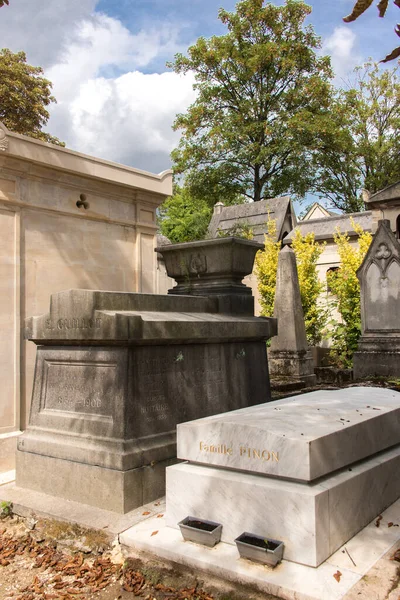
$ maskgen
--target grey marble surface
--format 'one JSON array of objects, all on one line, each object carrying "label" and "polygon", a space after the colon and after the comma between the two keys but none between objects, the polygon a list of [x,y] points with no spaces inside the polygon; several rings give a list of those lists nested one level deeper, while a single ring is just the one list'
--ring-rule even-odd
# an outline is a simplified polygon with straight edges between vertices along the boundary
[{"label": "grey marble surface", "polygon": [[316,567],[400,496],[400,479],[397,475],[400,465],[400,446],[386,451],[349,468],[344,469],[333,475],[322,478],[319,482],[309,484],[272,478],[258,475],[185,463],[167,468],[166,500],[167,504],[166,521],[168,526],[176,528],[179,521],[188,516],[210,520],[222,523],[222,541],[233,544],[236,537],[245,531],[284,541],[285,546],[284,559]]},{"label": "grey marble surface", "polygon": [[382,388],[354,387],[341,390],[322,390],[184,423],[178,425],[177,456],[181,459],[193,462],[305,481],[311,481],[400,443],[400,393]]}]

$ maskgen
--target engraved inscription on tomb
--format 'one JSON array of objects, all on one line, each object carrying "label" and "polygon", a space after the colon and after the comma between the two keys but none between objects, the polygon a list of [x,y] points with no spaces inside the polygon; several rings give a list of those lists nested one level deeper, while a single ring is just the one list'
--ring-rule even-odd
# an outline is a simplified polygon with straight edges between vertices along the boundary
[{"label": "engraved inscription on tomb", "polygon": [[46,329],[51,330],[55,329],[58,330],[86,330],[101,329],[101,318],[61,318],[54,322],[50,319],[46,319]]},{"label": "engraved inscription on tomb", "polygon": [[112,416],[113,400],[113,389],[115,392],[116,378],[116,363],[70,362],[56,362],[46,361],[45,370],[45,395],[42,408],[46,410],[59,411],[108,416]]},{"label": "engraved inscription on tomb", "polygon": [[217,454],[227,456],[238,456],[252,460],[258,460],[264,462],[279,462],[279,453],[274,451],[260,448],[253,448],[246,445],[239,444],[236,446],[232,444],[228,445],[224,443],[214,444],[208,444],[200,440],[199,447],[200,453],[211,454]]},{"label": "engraved inscription on tomb", "polygon": [[[175,428],[177,422],[183,422],[237,407],[238,397],[242,397],[249,384],[246,366],[246,361],[234,359],[238,353],[247,351],[242,344],[227,344],[222,348],[216,344],[180,345],[156,347],[142,347],[135,350],[132,366],[132,374],[134,389],[134,427],[140,429],[141,425],[146,425],[152,434]],[[229,370],[234,360],[235,372]]]}]

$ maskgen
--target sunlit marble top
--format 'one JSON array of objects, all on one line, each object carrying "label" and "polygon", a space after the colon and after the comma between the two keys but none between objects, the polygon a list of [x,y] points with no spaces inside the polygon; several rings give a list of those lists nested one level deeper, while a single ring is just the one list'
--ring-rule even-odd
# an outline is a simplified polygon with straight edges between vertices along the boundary
[{"label": "sunlit marble top", "polygon": [[400,443],[400,393],[389,389],[364,387],[354,387],[340,390],[321,390],[193,421],[177,425],[177,452],[178,458],[194,462],[306,481],[311,481]]}]

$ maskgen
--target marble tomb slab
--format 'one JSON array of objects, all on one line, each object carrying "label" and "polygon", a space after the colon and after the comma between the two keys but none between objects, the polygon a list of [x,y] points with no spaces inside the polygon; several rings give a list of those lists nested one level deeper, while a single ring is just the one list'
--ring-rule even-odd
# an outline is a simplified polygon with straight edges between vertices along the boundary
[{"label": "marble tomb slab", "polygon": [[341,390],[322,390],[285,399],[179,424],[177,454],[179,459],[238,470],[305,481],[311,481],[398,444],[400,440],[400,393],[381,388],[354,387]]},{"label": "marble tomb slab", "polygon": [[397,446],[313,483],[303,483],[200,465],[184,463],[167,468],[166,501],[167,505],[166,518],[168,527],[177,528],[179,521],[189,515],[222,523],[222,541],[232,545],[237,536],[246,531],[284,541],[285,546],[284,559],[298,563],[317,567],[400,496],[400,479],[397,472],[400,467],[400,447]]}]

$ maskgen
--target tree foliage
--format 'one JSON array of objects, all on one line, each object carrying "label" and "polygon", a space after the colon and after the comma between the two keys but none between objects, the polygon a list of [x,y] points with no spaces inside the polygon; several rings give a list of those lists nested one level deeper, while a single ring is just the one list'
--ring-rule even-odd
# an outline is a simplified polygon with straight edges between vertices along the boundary
[{"label": "tree foliage", "polygon": [[329,123],[319,135],[320,151],[313,156],[315,178],[312,190],[325,199],[329,199],[332,205],[345,212],[355,212],[365,209],[361,190],[366,189],[370,193],[374,193],[400,179],[400,84],[398,76],[399,67],[381,72],[376,64],[368,63],[356,69],[353,85],[348,90],[340,90],[331,107],[331,118]]},{"label": "tree foliage", "polygon": [[[221,196],[207,193],[204,195],[204,190],[202,186],[193,183],[188,178],[183,185],[174,184],[173,196],[170,197],[160,206],[158,218],[161,233],[175,243],[199,240],[206,237],[208,228],[213,212],[214,204],[219,200]],[[224,196],[224,205],[241,204],[245,202],[245,197],[236,193],[234,189],[230,189]],[[236,236],[245,237],[239,233],[240,226],[235,226],[237,230]],[[218,191],[220,183],[214,188],[214,192]]]},{"label": "tree foliage", "polygon": [[[347,16],[342,19],[346,22],[350,22],[354,21],[361,15],[373,4],[373,0],[357,0],[350,15]],[[389,0],[380,0],[377,6],[379,13],[379,17],[383,18],[385,15],[389,4]],[[380,62],[387,62],[395,59],[400,56],[400,47],[397,47],[388,55]],[[400,24],[397,24],[395,30],[396,35],[400,38]],[[394,5],[400,8],[400,0],[394,0]]]},{"label": "tree foliage", "polygon": [[324,249],[324,244],[316,243],[314,233],[309,233],[302,235],[299,229],[296,229],[293,239],[292,246],[295,253],[297,266],[302,305],[304,314],[307,337],[309,345],[314,346],[321,342],[328,319],[328,312],[321,303],[321,299],[325,286],[319,279],[317,269],[318,260]]},{"label": "tree foliage", "polygon": [[309,156],[314,150],[314,136],[328,117],[331,90],[330,79],[332,75],[329,58],[316,54],[321,42],[310,26],[304,27],[304,21],[312,10],[300,0],[287,0],[283,6],[264,4],[264,0],[241,0],[232,14],[221,9],[218,16],[228,30],[227,34],[209,39],[200,38],[188,50],[188,57],[178,53],[170,66],[178,73],[194,72],[196,80],[197,98],[185,113],[177,116],[174,127],[182,131],[179,147],[172,154],[176,173],[185,173],[194,185],[206,186],[209,192],[215,184],[256,201],[289,192],[303,196],[309,187]]},{"label": "tree foliage", "polygon": [[259,251],[256,255],[255,261],[256,273],[258,281],[258,288],[260,295],[261,314],[268,317],[273,315],[277,273],[278,259],[281,246],[281,240],[276,241],[277,233],[277,227],[275,219],[268,218],[268,228],[264,240],[264,249]]},{"label": "tree foliage", "polygon": [[56,138],[42,131],[42,127],[46,124],[49,118],[49,114],[46,107],[57,100],[51,95],[51,82],[43,77],[43,68],[29,65],[26,61],[26,56],[24,52],[13,53],[7,49],[1,49],[0,54],[0,119],[8,129],[14,132],[32,137],[43,141],[65,145]]},{"label": "tree foliage", "polygon": [[212,213],[212,207],[203,199],[195,198],[191,195],[188,187],[181,187],[175,184],[173,196],[169,197],[161,206],[159,210],[159,225],[161,233],[167,237],[173,243],[187,242],[202,239],[205,237]]},{"label": "tree foliage", "polygon": [[[296,230],[292,245],[296,258],[300,290],[308,343],[313,346],[321,342],[324,330],[327,324],[328,316],[327,311],[319,300],[325,286],[319,280],[317,270],[317,262],[325,246],[315,241],[315,237],[313,233],[302,235],[300,230]],[[273,314],[279,253],[281,248],[281,241],[276,241],[276,220],[268,219],[268,233],[265,237],[265,248],[256,254],[256,272],[258,280],[258,287],[260,294],[260,301],[263,316],[272,316]]]},{"label": "tree foliage", "polygon": [[337,230],[334,238],[340,259],[340,269],[328,273],[328,286],[335,299],[335,305],[341,317],[341,322],[334,321],[332,332],[332,356],[340,367],[351,367],[353,354],[357,348],[357,345],[361,332],[360,285],[356,273],[362,263],[372,241],[372,235],[352,220],[353,229],[358,235],[358,247],[354,248],[348,235]]}]

